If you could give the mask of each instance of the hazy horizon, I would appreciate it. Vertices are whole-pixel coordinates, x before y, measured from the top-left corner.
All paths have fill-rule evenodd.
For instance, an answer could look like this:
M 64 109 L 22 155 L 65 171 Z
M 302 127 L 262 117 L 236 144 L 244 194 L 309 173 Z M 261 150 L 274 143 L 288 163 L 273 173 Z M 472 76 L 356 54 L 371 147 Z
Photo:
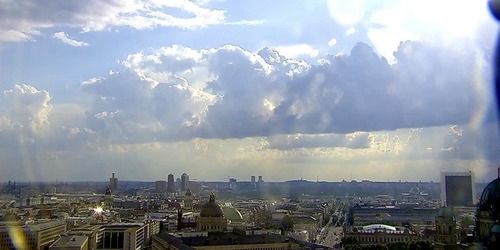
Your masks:
M 488 10 L 486 1 L 337 1 L 226 1 L 222 0 L 118 1 L 53 1 L 49 3 L 33 0 L 7 1 L 0 6 L 0 181 L 45 181 L 106 180 L 113 171 L 121 179 L 158 181 L 170 173 L 189 173 L 192 179 L 225 180 L 230 176 L 245 180 L 262 174 L 265 181 L 280 181 L 293 179 L 326 180 L 439 180 L 441 171 L 474 171 L 477 182 L 487 182 L 497 177 L 497 167 L 500 163 L 500 145 L 499 126 L 492 88 L 492 59 L 498 27 Z

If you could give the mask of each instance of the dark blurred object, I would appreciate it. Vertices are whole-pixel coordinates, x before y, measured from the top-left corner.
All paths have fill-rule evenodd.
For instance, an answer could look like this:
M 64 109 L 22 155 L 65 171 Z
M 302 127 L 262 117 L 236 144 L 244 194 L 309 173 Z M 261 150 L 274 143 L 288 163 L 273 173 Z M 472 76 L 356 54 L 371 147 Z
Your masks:
M 492 13 L 497 20 L 500 20 L 500 0 L 490 0 L 488 3 L 490 9 Z
M 497 41 L 497 46 L 495 54 L 494 65 L 494 83 L 496 87 L 497 107 L 497 111 L 500 111 L 500 47 L 499 49 L 500 43 L 500 35 Z M 500 20 L 500 0 L 489 0 L 488 4 L 491 12 L 494 17 L 498 20 Z

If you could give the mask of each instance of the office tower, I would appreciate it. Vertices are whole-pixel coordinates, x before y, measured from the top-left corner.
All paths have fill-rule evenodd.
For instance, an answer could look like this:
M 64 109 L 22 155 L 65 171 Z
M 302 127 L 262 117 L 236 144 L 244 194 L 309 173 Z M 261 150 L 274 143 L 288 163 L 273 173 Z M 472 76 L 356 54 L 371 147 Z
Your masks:
M 262 193 L 263 183 L 264 182 L 262 176 L 258 176 L 258 181 L 256 186 L 257 190 L 260 194 L 261 191 Z
M 186 191 L 188 189 L 189 185 L 189 175 L 185 173 L 184 172 L 181 176 L 181 188 L 180 186 L 181 191 Z
M 174 176 L 173 174 L 169 174 L 167 180 L 168 178 L 167 183 L 168 181 L 167 186 L 167 192 L 172 193 L 176 192 L 175 191 L 175 187 Z
M 155 191 L 161 193 L 165 192 L 167 189 L 167 182 L 165 181 L 156 181 L 155 184 Z
M 237 189 L 237 179 L 234 178 L 230 178 L 229 181 L 229 189 L 233 190 Z
M 181 178 L 177 177 L 179 178 L 176 178 L 175 184 L 175 188 L 176 190 L 180 190 L 181 188 Z
M 113 193 L 117 191 L 118 189 L 118 180 L 115 176 L 115 173 L 112 173 L 112 177 L 109 180 L 109 188 Z
M 442 172 L 441 177 L 441 200 L 443 206 L 460 207 L 469 207 L 474 205 L 475 198 L 474 185 L 474 180 L 472 172 Z
M 251 176 L 251 183 L 255 184 L 256 181 L 256 177 L 255 176 Z

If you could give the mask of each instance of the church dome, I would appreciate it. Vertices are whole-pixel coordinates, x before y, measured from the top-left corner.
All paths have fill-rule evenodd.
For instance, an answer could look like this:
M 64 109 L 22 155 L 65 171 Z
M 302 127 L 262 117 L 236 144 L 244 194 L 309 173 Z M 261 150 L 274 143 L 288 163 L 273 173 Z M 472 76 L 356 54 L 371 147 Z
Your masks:
M 488 184 L 484 189 L 481 196 L 478 207 L 479 212 L 488 212 L 492 220 L 499 220 L 500 210 L 500 178 L 497 178 Z
M 213 194 L 211 194 L 208 202 L 203 205 L 201 209 L 200 216 L 201 217 L 223 217 L 224 215 L 223 211 L 222 210 L 219 205 L 215 202 L 215 195 Z
M 499 223 L 500 217 L 500 166 L 498 170 L 499 174 L 499 177 L 491 182 L 485 187 L 483 191 L 478 205 L 476 217 L 476 235 L 477 239 L 485 245 L 487 249 L 500 249 L 500 242 L 496 239 L 500 239 L 500 227 Z

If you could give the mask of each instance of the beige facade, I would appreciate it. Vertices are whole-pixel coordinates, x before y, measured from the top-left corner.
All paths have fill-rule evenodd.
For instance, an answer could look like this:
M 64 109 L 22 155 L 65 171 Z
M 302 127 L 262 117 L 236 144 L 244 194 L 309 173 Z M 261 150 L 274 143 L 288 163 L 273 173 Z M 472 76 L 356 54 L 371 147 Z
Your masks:
M 402 234 L 380 233 L 349 233 L 344 236 L 349 237 L 355 239 L 357 244 L 388 244 L 392 243 L 401 242 L 418 241 L 419 237 L 415 235 L 407 234 Z
M 51 244 L 61 235 L 66 232 L 66 226 L 65 222 L 61 221 L 49 221 L 51 222 L 40 223 L 29 225 L 25 227 L 28 242 L 30 242 L 31 249 L 43 249 L 47 247 Z
M 193 247 L 193 249 L 206 250 L 219 250 L 217 249 L 224 250 L 282 250 L 295 249 L 299 249 L 297 245 L 286 243 L 270 243 L 268 244 L 259 244 L 237 245 L 223 245 L 209 246 L 205 246 Z
M 170 242 L 170 243 L 158 235 L 154 235 L 152 241 L 152 250 L 183 250 L 188 249 L 211 250 L 273 250 L 289 250 L 300 249 L 299 245 L 295 243 L 289 242 L 266 243 L 258 244 L 260 243 L 252 244 L 233 244 L 221 245 L 199 246 L 187 246 L 183 244 L 174 244 L 182 241 L 179 239 L 175 240 L 174 243 Z
M 0 249 L 12 249 L 16 248 L 21 249 L 33 249 L 35 250 L 48 248 L 48 246 L 54 242 L 60 235 L 66 232 L 66 224 L 62 221 L 50 221 L 46 222 L 38 222 L 33 224 L 23 225 L 16 223 L 0 224 Z
M 405 228 L 397 227 L 390 226 L 381 224 L 373 224 L 362 227 L 353 227 L 345 230 L 344 235 L 346 240 L 348 238 L 354 242 L 354 244 L 367 245 L 379 244 L 382 245 L 400 242 L 418 241 L 422 239 L 418 234 Z
M 197 230 L 199 231 L 214 232 L 222 232 L 226 230 L 227 228 L 227 221 L 225 217 L 199 217 L 197 223 Z

